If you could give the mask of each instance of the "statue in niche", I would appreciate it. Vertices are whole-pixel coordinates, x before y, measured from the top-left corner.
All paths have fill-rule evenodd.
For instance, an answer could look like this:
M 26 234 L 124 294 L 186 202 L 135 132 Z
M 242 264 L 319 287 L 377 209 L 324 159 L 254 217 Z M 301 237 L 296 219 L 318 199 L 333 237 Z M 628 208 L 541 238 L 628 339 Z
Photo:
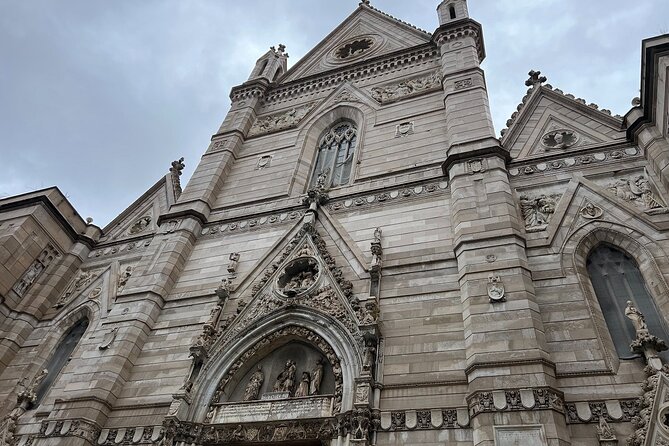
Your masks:
M 319 394 L 321 382 L 322 382 L 324 371 L 323 359 L 319 358 L 316 362 L 315 366 L 311 373 L 311 382 L 309 388 L 309 395 L 315 395 Z
M 301 380 L 296 391 L 294 395 L 296 397 L 305 397 L 309 395 L 310 385 L 311 378 L 308 372 L 303 372 Z
M 368 373 L 372 373 L 375 362 L 376 350 L 375 344 L 372 340 L 368 340 L 366 344 L 364 351 L 363 370 Z
M 637 334 L 644 331 L 648 331 L 644 315 L 633 305 L 632 301 L 627 301 L 627 306 L 625 310 L 625 316 L 631 320 Z
M 260 390 L 264 380 L 264 374 L 261 365 L 258 365 L 256 370 L 251 376 L 245 390 L 243 397 L 243 401 L 248 401 L 257 400 L 259 395 Z
M 295 383 L 296 363 L 292 360 L 288 360 L 282 372 L 278 375 L 273 388 L 273 392 L 292 392 Z
M 19 295 L 22 296 L 25 292 L 36 279 L 45 268 L 43 264 L 36 260 L 30 267 L 27 271 L 24 276 L 20 281 L 14 288 L 15 292 Z

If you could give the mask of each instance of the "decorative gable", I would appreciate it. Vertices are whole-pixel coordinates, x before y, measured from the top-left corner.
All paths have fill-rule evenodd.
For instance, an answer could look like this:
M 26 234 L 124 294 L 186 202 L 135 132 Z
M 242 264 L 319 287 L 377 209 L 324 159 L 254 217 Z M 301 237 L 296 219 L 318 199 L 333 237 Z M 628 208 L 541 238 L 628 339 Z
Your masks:
M 508 129 L 502 131 L 502 144 L 510 151 L 512 158 L 521 159 L 541 154 L 551 154 L 593 146 L 604 143 L 625 140 L 625 134 L 622 128 L 622 118 L 611 116 L 609 110 L 599 110 L 596 104 L 586 105 L 586 101 L 563 92 L 548 85 L 535 85 L 524 98 L 518 109 L 507 122 Z
M 327 71 L 375 57 L 430 42 L 431 38 L 430 34 L 398 20 L 367 5 L 361 4 L 359 8 L 291 68 L 281 82 L 287 82 Z

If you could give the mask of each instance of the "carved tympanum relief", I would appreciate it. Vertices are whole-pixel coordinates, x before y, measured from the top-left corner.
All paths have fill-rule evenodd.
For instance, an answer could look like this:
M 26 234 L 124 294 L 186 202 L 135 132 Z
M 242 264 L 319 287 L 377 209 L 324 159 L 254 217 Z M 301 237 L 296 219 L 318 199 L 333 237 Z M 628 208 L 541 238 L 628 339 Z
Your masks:
M 319 276 L 319 269 L 317 260 L 312 257 L 299 257 L 288 264 L 281 275 L 279 275 L 277 282 L 277 290 L 282 295 L 288 297 L 294 297 L 307 291 L 312 288 Z
M 382 87 L 376 87 L 372 88 L 371 93 L 372 97 L 377 101 L 381 103 L 387 103 L 396 101 L 408 97 L 414 96 L 424 92 L 441 88 L 441 78 L 438 72 L 434 72 L 426 76 L 407 80 L 394 84 L 387 85 Z
M 315 103 L 312 103 L 293 108 L 291 110 L 267 116 L 259 117 L 253 124 L 248 133 L 248 137 L 256 136 L 294 127 L 303 119 L 306 114 L 314 108 Z
M 665 208 L 665 206 L 654 193 L 647 178 L 643 174 L 631 177 L 618 179 L 608 184 L 607 190 L 618 198 L 631 203 L 640 209 L 646 211 L 653 211 Z
M 561 194 L 546 194 L 534 195 L 522 194 L 520 197 L 520 205 L 525 224 L 526 232 L 534 232 L 544 230 L 547 226 L 551 217 L 554 213 Z

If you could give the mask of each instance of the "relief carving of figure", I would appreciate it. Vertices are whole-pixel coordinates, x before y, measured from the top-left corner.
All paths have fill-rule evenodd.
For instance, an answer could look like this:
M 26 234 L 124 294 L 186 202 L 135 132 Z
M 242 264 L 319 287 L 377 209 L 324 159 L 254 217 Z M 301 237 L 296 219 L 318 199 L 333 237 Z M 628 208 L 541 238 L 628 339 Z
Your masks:
M 283 289 L 283 293 L 289 296 L 293 296 L 300 293 L 310 287 L 315 281 L 314 275 L 312 271 L 301 271 L 290 279 Z
M 383 87 L 376 87 L 372 88 L 371 92 L 374 99 L 381 103 L 394 101 L 404 97 L 411 96 L 430 89 L 440 86 L 440 79 L 438 73 L 434 73 L 424 77 L 400 82 L 398 84 L 390 85 Z
M 536 197 L 531 197 L 524 194 L 520 196 L 520 205 L 525 223 L 526 230 L 531 232 L 545 229 L 552 215 L 555 211 L 558 201 L 561 195 L 557 194 L 550 195 L 542 194 Z
M 309 388 L 309 395 L 315 395 L 319 394 L 320 390 L 321 383 L 323 378 L 324 370 L 323 359 L 319 358 L 316 362 L 315 366 L 311 373 L 311 382 Z
M 303 372 L 302 377 L 294 396 L 297 397 L 305 397 L 309 395 L 310 383 L 311 380 L 308 372 Z
M 148 227 L 151 222 L 151 217 L 149 216 L 144 216 L 139 219 L 132 225 L 128 231 L 128 234 L 135 234 L 139 233 L 143 231 Z
M 26 385 L 27 377 L 18 384 L 22 387 L 22 390 L 18 392 L 17 396 L 17 400 L 20 406 L 25 404 L 23 403 L 31 404 L 35 402 L 37 398 L 36 390 L 40 384 L 45 378 L 48 374 L 48 369 L 42 369 L 33 377 L 29 384 Z
M 296 365 L 295 361 L 288 360 L 282 371 L 278 376 L 273 387 L 273 392 L 292 392 L 294 385 L 295 381 Z
M 372 373 L 374 365 L 376 361 L 376 349 L 375 344 L 372 340 L 368 341 L 364 350 L 363 367 L 363 371 L 370 373 Z
M 120 275 L 118 282 L 118 290 L 120 293 L 125 286 L 132 275 L 133 271 L 133 267 L 131 266 L 127 266 L 123 272 Z
M 32 284 L 37 278 L 45 268 L 45 267 L 40 261 L 36 260 L 30 267 L 18 283 L 14 287 L 15 292 L 21 297 L 25 292 Z
M 261 365 L 258 365 L 256 370 L 251 376 L 245 390 L 243 397 L 243 401 L 250 401 L 258 399 L 260 390 L 264 380 L 264 374 Z
M 609 185 L 607 189 L 617 197 L 634 204 L 641 209 L 648 210 L 664 207 L 655 197 L 648 181 L 642 174 L 632 179 L 619 179 Z
M 89 285 L 97 276 L 97 272 L 87 271 L 82 271 L 77 277 L 66 289 L 64 293 L 57 302 L 54 306 L 57 307 L 64 305 L 71 296 L 75 293 L 83 289 Z
M 231 274 L 235 273 L 237 268 L 240 257 L 240 253 L 234 252 L 229 255 L 229 263 L 227 267 L 228 272 Z
M 632 321 L 632 323 L 637 333 L 642 332 L 648 330 L 646 325 L 645 318 L 641 312 L 633 305 L 632 301 L 627 301 L 627 306 L 625 310 L 625 316 Z
M 253 136 L 268 133 L 273 131 L 291 127 L 300 122 L 309 111 L 313 108 L 315 104 L 309 104 L 281 113 L 264 117 L 257 119 L 249 131 L 248 135 Z

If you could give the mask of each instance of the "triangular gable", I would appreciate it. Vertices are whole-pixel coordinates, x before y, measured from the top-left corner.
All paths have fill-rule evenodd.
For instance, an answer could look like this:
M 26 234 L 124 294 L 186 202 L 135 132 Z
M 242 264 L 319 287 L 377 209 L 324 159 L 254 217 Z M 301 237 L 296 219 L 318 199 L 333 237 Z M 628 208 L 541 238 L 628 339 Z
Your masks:
M 81 270 L 77 272 L 53 307 L 59 309 L 65 306 L 69 306 L 71 302 L 91 299 L 91 300 L 100 298 L 104 292 L 109 290 L 109 284 L 112 274 L 112 265 L 101 268 L 96 268 Z
M 249 301 L 226 326 L 220 342 L 224 345 L 230 342 L 257 321 L 281 309 L 303 307 L 326 314 L 340 324 L 355 338 L 360 340 L 362 335 L 359 326 L 367 320 L 367 310 L 362 306 L 353 292 L 353 286 L 336 263 L 319 232 L 311 225 L 305 224 L 285 246 L 280 254 L 275 255 L 274 261 L 261 277 L 254 280 Z
M 153 233 L 157 230 L 157 220 L 159 215 L 168 211 L 170 205 L 174 203 L 175 199 L 174 189 L 168 180 L 171 174 L 168 174 L 157 182 L 103 229 L 104 236 L 100 240 L 101 243 L 137 237 Z
M 334 69 L 363 60 L 430 42 L 431 38 L 430 34 L 394 18 L 365 4 L 361 4 L 354 12 L 292 67 L 280 81 L 284 83 Z
M 507 124 L 509 128 L 504 131 L 501 141 L 504 147 L 510 151 L 512 158 L 521 159 L 543 154 L 550 154 L 574 150 L 605 143 L 624 140 L 625 134 L 620 118 L 611 116 L 609 111 L 599 110 L 595 104 L 587 105 L 584 100 L 575 98 L 549 86 L 542 86 L 532 88 Z

